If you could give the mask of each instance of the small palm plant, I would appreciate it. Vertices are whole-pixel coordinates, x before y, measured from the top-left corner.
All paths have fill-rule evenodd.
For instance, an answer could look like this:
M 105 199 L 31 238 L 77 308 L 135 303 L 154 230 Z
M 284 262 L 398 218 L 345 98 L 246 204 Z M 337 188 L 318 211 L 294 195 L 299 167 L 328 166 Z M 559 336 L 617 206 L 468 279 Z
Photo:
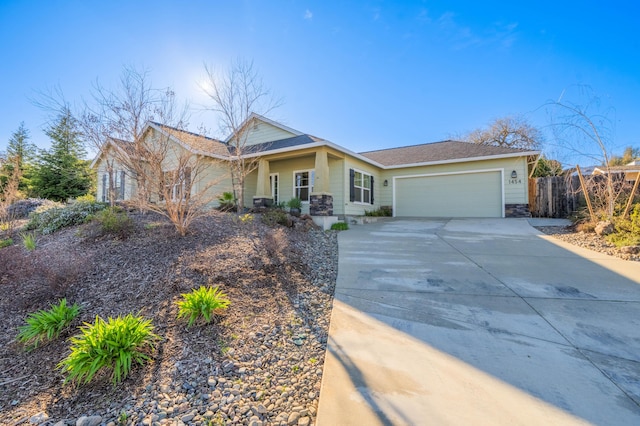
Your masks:
M 182 294 L 183 300 L 178 301 L 177 304 L 179 309 L 178 318 L 188 317 L 188 327 L 194 324 L 197 319 L 202 316 L 207 324 L 212 321 L 215 315 L 219 314 L 230 306 L 230 301 L 225 293 L 224 293 L 217 287 L 207 287 L 201 286 L 201 287 L 190 292 L 191 293 Z
M 225 192 L 218 198 L 219 206 L 219 210 L 225 212 L 231 212 L 236 210 L 236 199 L 233 192 Z
M 71 306 L 67 306 L 67 299 L 61 299 L 57 305 L 51 305 L 49 310 L 40 310 L 29 315 L 25 320 L 26 324 L 19 327 L 18 341 L 24 344 L 30 349 L 36 348 L 41 342 L 57 338 L 64 329 L 76 318 L 81 308 L 75 303 Z
M 71 338 L 71 353 L 57 365 L 59 369 L 68 374 L 65 382 L 72 381 L 80 383 L 89 383 L 99 371 L 111 371 L 111 378 L 114 385 L 120 382 L 128 376 L 133 363 L 141 365 L 150 359 L 150 353 L 155 347 L 156 341 L 160 339 L 153 331 L 153 326 L 150 320 L 129 314 L 115 318 L 109 317 L 107 321 L 97 316 L 93 324 L 86 323 L 81 329 L 81 334 Z

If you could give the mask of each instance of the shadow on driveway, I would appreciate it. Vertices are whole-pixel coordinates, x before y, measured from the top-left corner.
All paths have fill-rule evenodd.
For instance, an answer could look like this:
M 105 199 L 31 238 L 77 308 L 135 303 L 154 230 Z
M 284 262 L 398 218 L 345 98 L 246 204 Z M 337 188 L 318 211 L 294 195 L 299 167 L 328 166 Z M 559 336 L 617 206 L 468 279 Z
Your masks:
M 385 424 L 640 424 L 640 265 L 571 246 L 542 235 L 522 219 L 448 220 L 393 220 L 353 228 L 339 235 L 339 271 L 318 415 L 318 425 Z

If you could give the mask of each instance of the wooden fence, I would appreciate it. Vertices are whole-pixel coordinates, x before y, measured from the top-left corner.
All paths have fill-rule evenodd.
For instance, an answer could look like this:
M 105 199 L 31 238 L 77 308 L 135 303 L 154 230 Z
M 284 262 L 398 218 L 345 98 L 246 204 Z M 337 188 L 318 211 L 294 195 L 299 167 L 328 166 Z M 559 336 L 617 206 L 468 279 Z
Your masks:
M 556 176 L 552 177 L 546 177 L 529 179 L 529 207 L 533 217 L 566 218 L 576 211 L 583 196 L 580 188 L 580 184 L 578 176 Z

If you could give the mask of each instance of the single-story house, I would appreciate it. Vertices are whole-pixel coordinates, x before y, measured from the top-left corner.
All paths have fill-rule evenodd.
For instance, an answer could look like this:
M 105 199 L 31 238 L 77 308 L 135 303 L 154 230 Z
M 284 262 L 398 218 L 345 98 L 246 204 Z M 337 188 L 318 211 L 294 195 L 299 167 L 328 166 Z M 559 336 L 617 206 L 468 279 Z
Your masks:
M 623 177 L 625 181 L 634 182 L 637 180 L 640 173 L 640 161 L 635 160 L 631 162 L 626 165 L 620 166 L 611 166 L 607 169 L 605 166 L 599 167 L 595 167 L 593 170 L 593 175 L 607 175 L 609 171 L 614 175 L 619 175 Z
M 245 156 L 247 160 L 258 160 L 258 166 L 246 179 L 244 201 L 246 206 L 259 206 L 287 201 L 295 196 L 303 200 L 303 212 L 316 216 L 346 217 L 363 215 L 367 211 L 389 206 L 394 217 L 511 217 L 528 215 L 528 169 L 540 155 L 539 151 L 482 145 L 451 140 L 356 153 L 332 142 L 304 133 L 253 113 L 244 125 L 248 128 Z M 164 136 L 171 140 L 175 147 L 215 161 L 215 170 L 208 172 L 217 183 L 207 189 L 220 193 L 232 190 L 229 162 L 234 154 L 230 142 L 234 135 L 223 141 L 149 122 L 143 137 Z M 104 159 L 108 158 L 110 149 L 126 150 L 127 142 L 114 141 L 99 153 L 92 165 L 98 172 L 98 200 L 106 200 L 109 182 L 106 177 Z M 119 170 L 115 184 L 119 199 L 127 200 L 135 194 L 135 179 L 128 170 Z M 203 189 L 193 182 L 192 193 Z M 173 167 L 168 160 L 167 171 Z

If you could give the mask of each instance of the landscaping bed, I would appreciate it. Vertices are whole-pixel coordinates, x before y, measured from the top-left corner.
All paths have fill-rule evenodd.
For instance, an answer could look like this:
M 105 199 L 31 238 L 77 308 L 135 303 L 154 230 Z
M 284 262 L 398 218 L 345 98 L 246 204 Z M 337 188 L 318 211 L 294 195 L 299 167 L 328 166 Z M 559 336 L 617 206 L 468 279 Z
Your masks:
M 244 223 L 234 216 L 214 212 L 195 222 L 187 236 L 181 238 L 169 222 L 154 214 L 129 213 L 135 223 L 128 237 L 99 234 L 93 224 L 63 229 L 50 235 L 37 235 L 37 248 L 30 253 L 17 243 L 0 251 L 0 424 L 40 423 L 57 424 L 177 424 L 313 424 L 317 408 L 337 266 L 337 234 L 299 227 L 265 226 L 257 215 Z M 78 333 L 77 327 L 99 316 L 104 319 L 132 313 L 151 320 L 155 331 L 162 338 L 147 365 L 134 367 L 129 377 L 115 387 L 107 374 L 99 374 L 90 384 L 63 383 L 65 378 L 56 366 L 69 352 L 68 338 Z M 77 321 L 57 339 L 28 352 L 15 338 L 27 315 L 63 298 L 82 307 Z M 200 286 L 220 286 L 232 303 L 215 323 L 187 326 L 187 320 L 176 320 L 180 295 Z
M 595 251 L 618 257 L 626 260 L 635 261 L 640 261 L 640 254 L 635 254 L 627 253 L 620 248 L 609 242 L 604 238 L 592 232 L 577 231 L 574 226 L 558 227 L 537 227 L 535 228 L 546 234 L 568 243 Z

